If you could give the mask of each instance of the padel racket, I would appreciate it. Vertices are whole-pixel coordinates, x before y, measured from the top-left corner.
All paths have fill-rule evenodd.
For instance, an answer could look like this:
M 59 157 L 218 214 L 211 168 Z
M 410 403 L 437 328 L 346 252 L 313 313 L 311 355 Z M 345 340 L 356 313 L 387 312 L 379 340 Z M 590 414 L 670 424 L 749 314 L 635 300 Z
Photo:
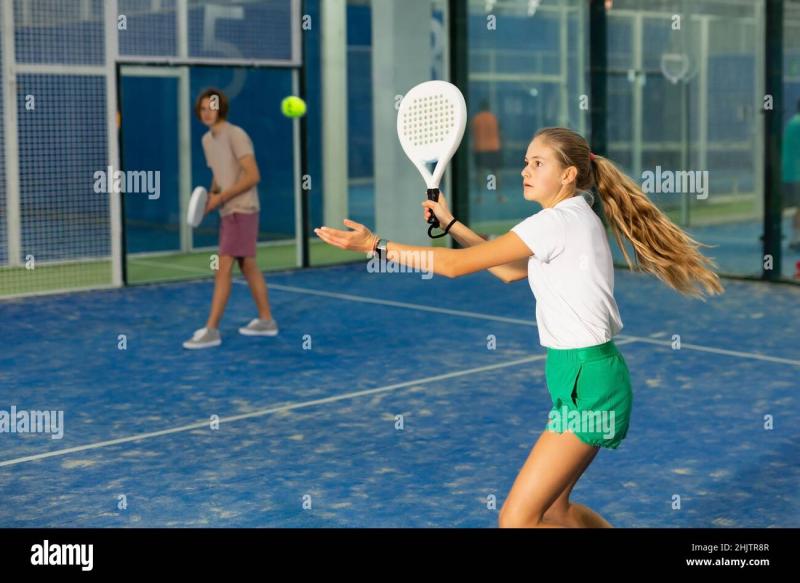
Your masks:
M 187 222 L 191 227 L 196 227 L 202 222 L 205 212 L 208 195 L 207 191 L 203 186 L 198 186 L 193 191 L 189 201 L 187 215 Z
M 399 139 L 404 152 L 417 168 L 425 181 L 429 200 L 438 201 L 439 193 L 439 185 L 447 165 L 459 146 L 465 130 L 467 113 L 464 97 L 456 86 L 447 82 L 437 80 L 424 82 L 415 86 L 405 95 L 400 104 L 397 119 L 397 130 Z M 432 211 L 428 220 L 429 225 L 428 234 L 431 238 L 438 238 L 431 234 L 432 229 L 440 226 Z M 428 163 L 437 163 L 432 174 L 428 167 Z

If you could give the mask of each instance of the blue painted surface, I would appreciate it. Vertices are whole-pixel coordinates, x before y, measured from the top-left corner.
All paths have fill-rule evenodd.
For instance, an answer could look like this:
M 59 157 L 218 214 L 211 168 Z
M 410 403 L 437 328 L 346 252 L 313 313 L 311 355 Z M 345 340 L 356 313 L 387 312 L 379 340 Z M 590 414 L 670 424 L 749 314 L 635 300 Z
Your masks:
M 486 274 L 423 281 L 418 274 L 369 274 L 361 264 L 269 275 L 268 283 L 398 301 L 518 319 L 515 323 L 325 297 L 271 287 L 270 296 L 282 333 L 276 338 L 245 338 L 235 330 L 255 315 L 247 286 L 236 284 L 222 325 L 223 345 L 217 349 L 189 353 L 179 346 L 204 321 L 213 284 L 203 281 L 0 302 L 4 349 L 0 354 L 0 409 L 64 409 L 66 430 L 62 441 L 39 434 L 2 434 L 1 461 L 208 421 L 211 415 L 230 416 L 283 407 L 401 383 L 409 384 L 378 394 L 355 396 L 223 423 L 217 431 L 207 427 L 0 467 L 0 526 L 378 526 L 494 527 L 498 511 L 486 509 L 486 498 L 494 494 L 499 508 L 544 424 L 549 407 L 543 360 L 431 381 L 425 378 L 543 354 L 533 322 L 534 302 L 525 281 L 506 286 Z M 798 392 L 800 364 L 800 327 L 789 325 L 800 317 L 800 288 L 728 281 L 726 294 L 704 303 L 680 297 L 650 277 L 618 271 L 616 293 L 625 325 L 620 340 L 633 335 L 640 340 L 620 346 L 632 372 L 635 400 L 630 434 L 617 451 L 602 450 L 575 489 L 573 498 L 600 512 L 616 527 L 796 526 L 800 517 Z M 792 364 L 692 349 L 689 344 L 794 360 Z M 668 342 L 678 333 L 684 348 L 672 351 Z M 117 350 L 118 334 L 127 334 L 127 351 Z M 774 431 L 762 429 L 767 414 L 774 416 Z M 671 509 L 673 495 L 681 495 L 682 510 Z M 485 347 L 490 333 L 497 337 L 497 350 Z M 404 430 L 395 429 L 395 415 L 404 415 Z M 120 495 L 127 496 L 128 509 L 116 508 Z M 311 350 L 303 350 L 304 335 L 311 335 Z M 640 338 L 657 338 L 667 345 L 649 344 Z M 303 510 L 303 496 L 310 495 L 311 509 Z

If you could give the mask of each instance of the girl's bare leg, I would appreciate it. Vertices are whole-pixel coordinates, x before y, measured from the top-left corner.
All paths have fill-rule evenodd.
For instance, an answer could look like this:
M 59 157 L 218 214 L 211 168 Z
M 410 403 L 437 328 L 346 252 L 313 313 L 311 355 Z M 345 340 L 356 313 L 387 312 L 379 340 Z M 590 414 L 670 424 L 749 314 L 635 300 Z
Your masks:
M 598 515 L 586 507 L 569 503 L 569 495 L 575 484 L 596 455 L 600 449 L 584 443 L 570 431 L 560 434 L 545 430 L 537 441 L 519 473 L 501 510 L 499 520 L 499 527 L 576 527 L 608 524 Z

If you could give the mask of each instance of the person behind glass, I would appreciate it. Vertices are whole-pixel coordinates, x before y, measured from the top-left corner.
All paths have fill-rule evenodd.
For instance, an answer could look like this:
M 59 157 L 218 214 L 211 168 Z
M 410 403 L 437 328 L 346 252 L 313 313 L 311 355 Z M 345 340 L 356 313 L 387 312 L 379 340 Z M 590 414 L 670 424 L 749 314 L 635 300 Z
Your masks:
M 238 332 L 248 336 L 274 336 L 278 334 L 278 326 L 271 313 L 266 282 L 256 262 L 256 245 L 258 236 L 259 206 L 257 186 L 260 180 L 260 173 L 255 159 L 252 141 L 243 129 L 227 121 L 229 106 L 227 97 L 219 89 L 209 88 L 200 93 L 195 104 L 195 112 L 200 121 L 210 129 L 202 136 L 202 144 L 207 164 L 211 168 L 213 176 L 205 213 L 218 209 L 221 217 L 219 233 L 219 260 L 210 312 L 205 326 L 195 331 L 192 338 L 183 343 L 184 348 L 193 349 L 213 347 L 221 344 L 219 325 L 231 291 L 233 264 L 237 263 L 248 284 L 259 314 Z
M 488 176 L 494 176 L 494 187 L 497 197 L 497 202 L 503 203 L 507 200 L 505 196 L 501 194 L 500 172 L 502 165 L 502 155 L 500 131 L 497 118 L 490 110 L 489 102 L 485 98 L 480 105 L 480 112 L 473 117 L 471 124 L 474 154 L 474 160 L 478 190 L 477 204 L 481 204 L 483 190 L 488 187 L 485 182 Z

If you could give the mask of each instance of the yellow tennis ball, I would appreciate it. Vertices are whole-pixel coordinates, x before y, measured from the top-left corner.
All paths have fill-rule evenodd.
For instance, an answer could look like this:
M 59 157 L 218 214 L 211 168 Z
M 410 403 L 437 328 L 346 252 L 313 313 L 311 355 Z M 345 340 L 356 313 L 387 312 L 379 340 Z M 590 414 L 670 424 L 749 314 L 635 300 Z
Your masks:
M 303 116 L 306 112 L 306 103 L 302 98 L 295 96 L 290 96 L 283 99 L 281 103 L 281 110 L 284 116 L 294 118 Z

